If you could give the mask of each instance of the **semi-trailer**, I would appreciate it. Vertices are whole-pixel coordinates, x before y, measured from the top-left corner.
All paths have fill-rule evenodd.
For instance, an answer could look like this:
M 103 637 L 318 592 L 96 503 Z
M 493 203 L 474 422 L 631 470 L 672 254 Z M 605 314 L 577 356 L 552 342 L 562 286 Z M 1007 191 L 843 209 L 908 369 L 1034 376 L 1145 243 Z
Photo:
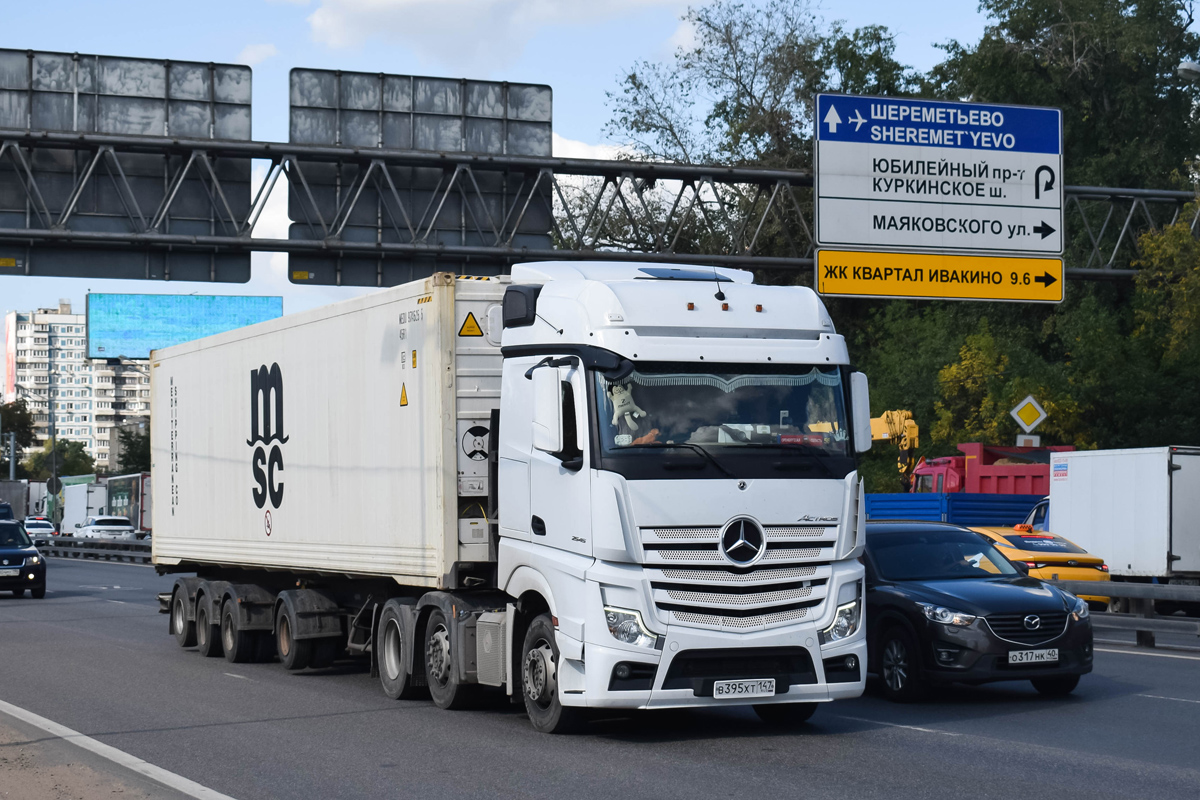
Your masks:
M 805 287 L 756 286 L 750 273 L 724 268 L 557 262 L 513 266 L 511 275 L 475 279 L 443 273 L 358 298 L 154 352 L 151 359 L 153 489 L 156 511 L 152 559 L 161 573 L 182 573 L 162 602 L 178 644 L 235 662 L 277 658 L 287 670 L 326 666 L 338 657 L 364 656 L 390 698 L 428 694 L 440 708 L 460 708 L 489 686 L 524 705 L 536 730 L 555 733 L 577 727 L 590 710 L 749 705 L 767 722 L 790 724 L 807 719 L 819 703 L 861 694 L 865 678 L 862 553 L 865 515 L 856 457 L 872 443 L 866 377 L 851 370 L 847 349 L 817 294 Z

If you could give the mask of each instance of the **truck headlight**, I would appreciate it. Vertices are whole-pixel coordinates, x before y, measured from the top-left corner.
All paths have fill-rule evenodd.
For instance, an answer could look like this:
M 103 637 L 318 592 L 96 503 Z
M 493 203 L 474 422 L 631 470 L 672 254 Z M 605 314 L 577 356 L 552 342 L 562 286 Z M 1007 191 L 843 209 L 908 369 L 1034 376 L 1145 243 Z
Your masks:
M 976 620 L 976 616 L 926 603 L 920 603 L 924 615 L 930 620 L 947 625 L 964 627 L 968 626 Z
M 857 630 L 861 620 L 862 602 L 860 581 L 841 585 L 838 595 L 839 604 L 836 609 L 832 625 L 819 632 L 819 638 L 822 645 L 842 640 L 851 637 Z
M 620 642 L 637 646 L 653 648 L 656 644 L 658 636 L 646 628 L 638 611 L 606 606 L 604 610 L 607 625 L 611 635 Z

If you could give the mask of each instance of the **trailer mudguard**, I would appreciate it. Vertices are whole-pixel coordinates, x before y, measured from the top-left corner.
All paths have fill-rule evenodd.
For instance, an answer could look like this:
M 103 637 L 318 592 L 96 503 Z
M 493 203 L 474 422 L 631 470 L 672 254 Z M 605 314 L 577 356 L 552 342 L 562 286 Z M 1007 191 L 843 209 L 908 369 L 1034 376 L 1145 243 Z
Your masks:
M 281 604 L 286 606 L 294 623 L 292 635 L 296 640 L 335 637 L 342 637 L 341 610 L 336 601 L 322 592 L 312 589 L 295 589 L 280 592 L 274 608 Z
M 272 631 L 274 625 L 275 597 L 273 593 L 256 584 L 230 584 L 223 598 L 233 600 L 238 612 L 238 625 L 240 630 L 249 630 Z

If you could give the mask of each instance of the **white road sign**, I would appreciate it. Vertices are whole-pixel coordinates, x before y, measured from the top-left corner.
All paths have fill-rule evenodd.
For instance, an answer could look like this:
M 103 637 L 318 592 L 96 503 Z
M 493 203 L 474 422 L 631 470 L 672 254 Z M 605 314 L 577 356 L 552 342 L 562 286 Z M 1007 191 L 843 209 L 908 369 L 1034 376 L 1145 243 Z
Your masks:
M 1013 254 L 1058 255 L 1063 250 L 1063 204 L 1061 112 L 1057 109 L 821 94 L 817 101 L 816 163 L 817 235 L 818 245 L 878 249 L 926 249 L 941 252 L 1003 252 Z

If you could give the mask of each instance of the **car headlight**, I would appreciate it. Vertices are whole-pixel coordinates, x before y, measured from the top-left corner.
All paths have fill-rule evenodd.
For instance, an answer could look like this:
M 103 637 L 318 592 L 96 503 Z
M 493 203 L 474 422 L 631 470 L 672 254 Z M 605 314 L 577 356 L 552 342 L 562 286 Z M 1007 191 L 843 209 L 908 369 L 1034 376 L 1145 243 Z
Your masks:
M 1072 609 L 1072 616 L 1077 621 L 1090 617 L 1090 610 L 1086 601 L 1069 594 L 1069 598 L 1074 600 L 1074 606 Z
M 30 556 L 27 560 L 28 565 L 37 565 L 42 562 L 39 556 Z
M 947 608 L 925 603 L 919 603 L 925 616 L 932 621 L 947 625 L 965 627 L 973 623 L 977 618 L 976 616 L 952 610 Z
M 611 635 L 620 642 L 637 646 L 654 648 L 659 637 L 646 628 L 638 611 L 606 606 L 604 610 L 607 625 Z

